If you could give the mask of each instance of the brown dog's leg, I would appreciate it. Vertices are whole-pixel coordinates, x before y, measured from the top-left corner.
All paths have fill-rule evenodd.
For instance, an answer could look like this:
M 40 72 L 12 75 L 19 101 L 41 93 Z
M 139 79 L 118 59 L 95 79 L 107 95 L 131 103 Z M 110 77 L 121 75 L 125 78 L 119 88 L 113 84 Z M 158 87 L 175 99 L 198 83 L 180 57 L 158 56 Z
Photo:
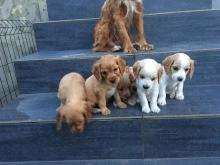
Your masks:
M 117 107 L 122 109 L 127 108 L 127 105 L 123 102 L 122 102 L 120 97 L 117 91 L 114 95 L 114 98 L 116 102 L 116 105 Z
M 138 51 L 132 46 L 132 42 L 131 41 L 125 25 L 124 18 L 125 17 L 120 16 L 122 15 L 117 14 L 114 16 L 114 20 L 117 27 L 118 33 L 120 36 L 120 38 L 122 42 L 125 54 L 126 53 L 134 53 Z
M 137 6 L 137 8 L 139 12 L 136 12 L 134 15 L 134 23 L 137 30 L 138 40 L 139 45 L 140 43 L 140 49 L 143 50 L 151 50 L 155 47 L 152 45 L 147 43 L 146 38 L 145 40 L 144 27 L 143 12 L 143 8 L 141 3 L 138 3 Z
M 57 130 L 60 130 L 62 126 L 63 118 L 64 120 L 64 115 L 62 111 L 62 109 L 60 109 L 57 111 L 56 120 L 56 126 Z

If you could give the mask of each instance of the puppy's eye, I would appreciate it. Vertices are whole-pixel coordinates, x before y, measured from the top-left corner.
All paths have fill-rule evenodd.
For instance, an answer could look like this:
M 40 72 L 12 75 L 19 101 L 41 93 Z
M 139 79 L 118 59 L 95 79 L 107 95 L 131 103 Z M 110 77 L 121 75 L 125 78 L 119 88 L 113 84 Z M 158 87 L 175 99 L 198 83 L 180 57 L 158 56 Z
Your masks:
M 185 68 L 185 72 L 188 72 L 189 70 L 189 68 Z
M 142 79 L 146 78 L 142 75 L 140 75 L 140 78 Z
M 152 77 L 151 79 L 153 82 L 156 78 L 157 77 Z
M 117 72 L 118 70 L 118 68 L 114 68 L 114 72 Z
M 172 68 L 176 71 L 178 71 L 180 69 L 176 66 L 175 66 Z

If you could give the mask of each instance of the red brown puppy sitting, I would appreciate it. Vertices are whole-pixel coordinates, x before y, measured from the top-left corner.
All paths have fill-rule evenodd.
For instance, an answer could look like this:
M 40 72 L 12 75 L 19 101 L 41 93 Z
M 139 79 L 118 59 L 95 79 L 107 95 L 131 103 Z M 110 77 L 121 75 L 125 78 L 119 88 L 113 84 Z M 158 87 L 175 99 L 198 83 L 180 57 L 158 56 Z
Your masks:
M 117 87 L 120 80 L 120 78 L 124 72 L 126 64 L 125 62 L 121 57 L 117 56 L 110 55 L 107 55 L 102 57 L 93 65 L 92 73 L 94 74 L 87 79 L 85 84 L 87 92 L 88 100 L 89 104 L 94 108 L 96 108 L 100 109 L 100 110 L 103 115 L 107 115 L 111 113 L 111 112 L 106 106 L 108 99 L 114 96 L 115 102 L 116 102 L 116 106 L 120 108 L 127 108 L 127 105 L 121 101 L 120 97 L 117 91 Z
M 84 127 L 85 123 L 89 121 L 91 119 L 92 115 L 90 110 L 87 104 L 86 98 L 87 98 L 86 94 L 85 85 L 85 81 L 81 75 L 77 73 L 69 73 L 62 78 L 59 85 L 58 93 L 58 97 L 61 102 L 60 106 L 57 110 L 57 130 L 61 130 L 63 120 L 65 120 L 68 124 L 72 133 L 81 133 L 84 131 Z
M 135 76 L 133 71 L 133 67 L 129 67 L 127 66 L 123 75 L 122 76 L 117 88 L 120 96 L 122 100 L 122 101 L 126 102 L 130 105 L 135 105 L 137 101 L 137 96 L 136 87 Z
M 141 50 L 149 50 L 153 49 L 153 45 L 146 42 L 144 31 L 143 8 L 143 4 L 142 0 L 106 0 L 102 8 L 101 13 L 101 17 L 95 27 L 94 38 L 93 51 L 116 51 L 122 48 L 125 53 L 135 53 L 137 50 L 133 47 L 132 42 L 132 37 L 130 32 L 130 28 L 133 23 L 136 27 L 137 33 L 137 43 Z

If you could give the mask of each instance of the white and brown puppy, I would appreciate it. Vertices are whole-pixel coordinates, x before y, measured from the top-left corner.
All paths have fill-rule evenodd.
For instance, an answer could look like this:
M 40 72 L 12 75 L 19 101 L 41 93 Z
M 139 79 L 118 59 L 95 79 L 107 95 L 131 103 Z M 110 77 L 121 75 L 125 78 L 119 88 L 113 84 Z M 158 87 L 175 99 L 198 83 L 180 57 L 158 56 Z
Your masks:
M 65 120 L 69 126 L 72 133 L 81 133 L 84 131 L 84 127 L 85 123 L 89 121 L 91 119 L 92 115 L 91 111 L 87 103 L 86 98 L 87 100 L 85 86 L 85 81 L 81 75 L 77 73 L 71 72 L 73 73 L 66 74 L 61 80 L 59 84 L 58 95 L 59 100 L 61 101 L 61 105 L 60 106 L 57 110 L 57 130 L 60 130 L 62 125 L 63 120 Z
M 160 108 L 157 105 L 157 100 L 159 92 L 159 81 L 163 71 L 161 65 L 154 60 L 152 59 L 143 59 L 145 60 L 138 61 L 133 65 L 134 73 L 136 77 L 136 83 L 137 91 L 141 106 L 142 106 L 142 112 L 148 113 L 153 112 L 158 113 L 160 112 Z M 148 103 L 148 101 L 150 103 L 150 107 Z
M 137 33 L 137 44 L 140 50 L 149 50 L 153 49 L 153 45 L 148 43 L 145 38 L 144 28 L 143 11 L 143 4 L 142 0 L 105 0 L 103 7 L 102 5 L 101 17 L 95 27 L 94 38 L 93 51 L 116 51 L 122 48 L 125 53 L 135 53 L 137 50 L 133 47 L 132 42 L 132 36 L 130 31 L 132 24 L 136 27 Z
M 170 98 L 175 98 L 179 100 L 183 100 L 184 98 L 183 90 L 184 82 L 186 78 L 186 76 L 188 73 L 191 80 L 194 72 L 194 61 L 187 55 L 183 53 L 176 53 L 176 54 L 166 57 L 163 62 L 162 61 L 164 71 L 160 81 L 160 88 L 159 93 L 158 104 L 162 106 L 165 105 L 166 105 L 166 94 L 170 94 Z
M 120 108 L 127 108 L 126 104 L 122 102 L 117 90 L 117 87 L 121 77 L 125 70 L 126 64 L 126 62 L 119 56 L 109 55 L 105 55 L 100 58 L 93 66 L 92 72 L 93 74 L 87 79 L 85 84 L 89 103 L 96 112 L 100 110 L 103 115 L 107 115 L 111 113 L 111 112 L 107 107 L 107 102 L 113 95 L 116 103 L 116 106 Z

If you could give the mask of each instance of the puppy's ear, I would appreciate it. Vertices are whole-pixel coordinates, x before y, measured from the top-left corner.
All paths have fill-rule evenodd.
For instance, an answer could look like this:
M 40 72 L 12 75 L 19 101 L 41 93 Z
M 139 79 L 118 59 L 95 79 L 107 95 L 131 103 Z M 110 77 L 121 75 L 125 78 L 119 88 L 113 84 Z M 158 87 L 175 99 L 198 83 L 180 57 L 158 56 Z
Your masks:
M 101 66 L 99 65 L 101 65 L 99 61 L 97 61 L 93 66 L 92 71 L 93 75 L 97 78 L 96 79 L 100 81 L 101 79 Z
M 135 76 L 133 71 L 133 67 L 128 67 L 128 69 L 129 77 L 130 81 L 134 81 L 135 80 Z
M 164 67 L 166 73 L 168 74 L 172 74 L 171 68 L 173 63 L 174 63 L 174 55 L 173 55 L 166 57 L 163 61 L 162 63 Z
M 83 113 L 83 115 L 85 119 L 86 122 L 88 123 L 92 121 L 92 115 L 91 110 L 85 110 Z
M 159 63 L 158 74 L 158 84 L 160 80 L 163 73 L 163 68 Z
M 83 115 L 87 123 L 91 122 L 92 118 L 92 110 L 91 106 L 87 103 L 85 104 L 86 108 L 84 108 Z
M 121 58 L 120 56 L 116 56 L 116 62 L 118 65 L 121 73 L 122 75 L 125 71 L 126 65 L 126 61 Z
M 61 107 L 57 112 L 56 119 L 56 127 L 58 131 L 62 128 L 62 123 L 64 119 L 64 115 Z
M 190 66 L 189 75 L 190 79 L 192 79 L 194 72 L 194 66 L 195 68 L 194 64 L 194 60 L 190 60 Z
M 135 61 L 135 64 L 133 66 L 133 71 L 135 79 L 137 78 L 139 73 L 141 69 L 141 66 L 138 60 L 136 63 Z

